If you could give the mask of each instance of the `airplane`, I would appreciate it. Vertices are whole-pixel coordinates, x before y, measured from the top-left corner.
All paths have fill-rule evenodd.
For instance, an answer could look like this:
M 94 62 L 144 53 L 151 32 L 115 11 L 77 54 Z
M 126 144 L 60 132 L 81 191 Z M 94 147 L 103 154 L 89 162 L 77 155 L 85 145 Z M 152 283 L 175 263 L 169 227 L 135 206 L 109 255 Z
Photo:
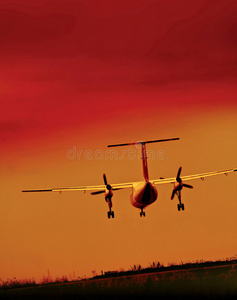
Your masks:
M 136 208 L 140 209 L 140 217 L 145 216 L 145 212 L 144 209 L 156 201 L 158 197 L 158 192 L 155 185 L 165 184 L 169 183 L 174 185 L 170 200 L 173 200 L 176 194 L 179 202 L 177 206 L 178 211 L 184 210 L 184 205 L 181 200 L 181 192 L 184 187 L 192 189 L 193 186 L 182 182 L 185 181 L 199 179 L 204 180 L 205 177 L 231 173 L 237 171 L 237 169 L 232 169 L 217 171 L 185 176 L 180 177 L 182 169 L 182 167 L 180 167 L 175 178 L 166 178 L 160 177 L 159 179 L 151 180 L 149 179 L 147 158 L 146 144 L 153 143 L 179 140 L 179 138 L 172 138 L 170 139 L 166 139 L 143 141 L 122 144 L 108 145 L 108 147 L 117 147 L 135 145 L 141 145 L 141 149 L 143 172 L 143 181 L 123 183 L 113 184 L 108 184 L 106 175 L 104 173 L 103 176 L 104 185 L 68 187 L 43 189 L 23 190 L 21 192 L 54 192 L 77 191 L 91 191 L 92 195 L 104 194 L 109 210 L 107 213 L 108 218 L 114 218 L 114 211 L 112 211 L 112 203 L 113 191 L 114 191 L 126 188 L 131 188 L 132 192 L 130 196 L 130 203 Z

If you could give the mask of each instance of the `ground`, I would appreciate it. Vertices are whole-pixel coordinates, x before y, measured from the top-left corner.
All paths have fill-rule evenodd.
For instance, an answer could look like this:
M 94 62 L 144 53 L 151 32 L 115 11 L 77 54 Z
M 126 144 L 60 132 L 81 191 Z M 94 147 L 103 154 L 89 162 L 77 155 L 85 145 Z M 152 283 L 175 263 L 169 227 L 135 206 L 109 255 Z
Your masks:
M 123 296 L 129 295 L 129 298 L 141 298 L 145 299 L 150 298 L 159 297 L 159 299 L 167 299 L 173 296 L 177 299 L 203 299 L 229 299 L 237 296 L 237 264 L 231 264 L 227 265 L 223 265 L 190 269 L 176 270 L 172 270 L 143 274 L 134 274 L 127 276 L 120 276 L 105 278 L 88 279 L 75 282 L 45 285 L 40 285 L 32 287 L 0 290 L 0 298 L 15 299 L 13 298 L 48 299 L 74 298 L 81 299 L 89 299 L 108 298 L 119 299 Z

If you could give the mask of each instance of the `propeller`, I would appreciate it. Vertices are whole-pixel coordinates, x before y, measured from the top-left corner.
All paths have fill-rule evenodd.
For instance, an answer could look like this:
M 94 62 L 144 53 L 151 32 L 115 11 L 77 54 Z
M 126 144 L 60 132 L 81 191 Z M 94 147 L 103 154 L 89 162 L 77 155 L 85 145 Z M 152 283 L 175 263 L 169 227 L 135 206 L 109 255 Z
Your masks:
M 111 188 L 111 184 L 110 186 L 107 182 L 106 174 L 103 174 L 104 184 L 105 184 L 107 189 L 110 190 L 111 190 L 112 186 Z
M 177 174 L 176 181 L 180 183 L 182 182 L 182 181 L 180 177 L 181 171 L 182 171 L 182 167 L 180 167 Z
M 188 184 L 182 183 L 182 180 L 180 176 L 182 169 L 182 167 L 180 167 L 177 173 L 176 180 L 178 183 L 179 184 L 175 187 L 174 188 L 172 192 L 171 199 L 172 201 L 177 191 L 181 191 L 183 187 L 184 187 L 192 189 L 193 187 L 193 186 Z
M 91 192 L 91 195 L 95 195 L 105 193 L 105 191 L 104 190 L 100 190 L 102 191 Z
M 192 189 L 194 187 L 192 185 L 184 184 L 183 182 L 183 187 L 184 187 Z
M 110 184 L 108 184 L 106 174 L 103 174 L 103 177 L 104 183 L 106 187 L 106 189 L 110 191 L 111 189 L 112 191 L 112 188 Z M 101 194 L 107 192 L 104 190 L 99 191 L 91 192 L 91 195 L 96 195 Z M 114 188 L 113 191 L 115 190 L 119 190 L 123 188 Z
M 172 201 L 175 195 L 176 191 L 177 190 L 173 189 L 171 197 L 171 199 Z

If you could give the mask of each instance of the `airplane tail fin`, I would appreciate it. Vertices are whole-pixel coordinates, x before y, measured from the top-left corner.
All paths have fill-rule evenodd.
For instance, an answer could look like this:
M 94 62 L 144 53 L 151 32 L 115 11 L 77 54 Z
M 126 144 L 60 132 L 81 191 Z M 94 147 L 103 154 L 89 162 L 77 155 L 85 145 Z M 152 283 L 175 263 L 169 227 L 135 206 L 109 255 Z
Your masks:
M 141 145 L 142 156 L 143 166 L 143 174 L 145 181 L 149 181 L 148 169 L 147 160 L 146 147 L 145 145 L 149 143 L 163 142 L 170 141 L 179 140 L 179 138 L 172 138 L 170 139 L 163 139 L 157 140 L 141 141 L 129 143 L 118 144 L 110 145 L 106 146 L 109 147 L 118 147 L 122 146 L 137 145 Z

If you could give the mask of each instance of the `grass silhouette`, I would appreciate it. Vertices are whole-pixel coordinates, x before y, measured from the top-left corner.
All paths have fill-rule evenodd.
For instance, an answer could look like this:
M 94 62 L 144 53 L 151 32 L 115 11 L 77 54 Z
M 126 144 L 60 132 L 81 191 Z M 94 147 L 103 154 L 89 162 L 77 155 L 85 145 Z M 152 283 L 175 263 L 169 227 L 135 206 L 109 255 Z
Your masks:
M 51 299 L 52 295 L 59 296 L 80 296 L 80 300 L 89 296 L 94 296 L 113 297 L 113 299 L 119 298 L 123 295 L 128 295 L 132 297 L 144 296 L 148 298 L 155 296 L 165 299 L 175 295 L 177 299 L 183 299 L 192 297 L 192 299 L 225 299 L 237 296 L 237 261 L 235 257 L 229 259 L 214 261 L 199 261 L 176 264 L 169 264 L 166 266 L 159 262 L 151 262 L 148 267 L 142 269 L 141 265 L 133 265 L 127 270 L 101 272 L 101 276 L 94 273 L 93 277 L 86 279 L 75 280 L 75 278 L 65 276 L 52 280 L 50 274 L 44 277 L 42 281 L 38 284 L 33 280 L 28 280 L 18 281 L 14 279 L 5 282 L 1 281 L 0 292 L 0 298 L 8 297 L 9 298 L 16 296 L 27 296 L 31 297 L 37 295 L 38 298 L 46 299 L 47 297 Z

